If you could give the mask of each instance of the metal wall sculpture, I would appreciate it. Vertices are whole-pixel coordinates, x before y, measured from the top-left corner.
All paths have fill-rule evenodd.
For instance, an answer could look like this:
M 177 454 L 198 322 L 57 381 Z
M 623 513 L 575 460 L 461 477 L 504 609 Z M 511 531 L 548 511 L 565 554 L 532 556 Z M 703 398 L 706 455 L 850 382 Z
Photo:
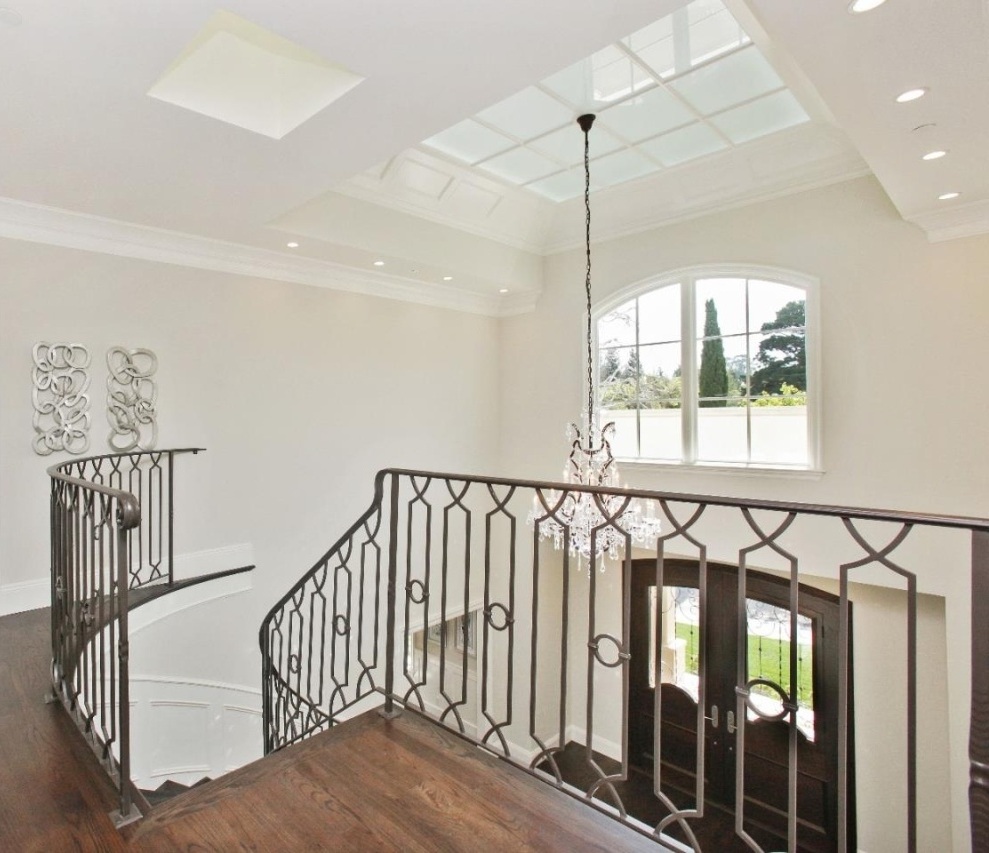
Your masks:
M 156 447 L 158 434 L 156 403 L 157 397 L 157 386 L 154 377 L 157 370 L 157 357 L 150 349 L 128 349 L 117 346 L 109 349 L 107 353 L 107 364 L 109 371 L 107 379 L 107 415 L 111 430 L 108 436 L 109 447 L 118 452 L 126 452 L 134 449 L 149 450 Z
M 91 359 L 87 348 L 80 344 L 39 342 L 33 346 L 32 395 L 34 408 L 33 425 L 36 434 L 33 441 L 34 452 L 42 456 L 59 451 L 80 454 L 88 450 L 90 421 L 88 388 L 90 383 L 89 367 Z

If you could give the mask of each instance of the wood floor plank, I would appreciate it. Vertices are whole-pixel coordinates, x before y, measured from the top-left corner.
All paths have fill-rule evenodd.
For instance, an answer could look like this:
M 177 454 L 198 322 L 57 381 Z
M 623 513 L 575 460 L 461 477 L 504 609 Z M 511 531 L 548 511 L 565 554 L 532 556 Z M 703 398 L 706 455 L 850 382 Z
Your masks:
M 140 822 L 117 832 L 107 814 L 118 805 L 113 787 L 63 709 L 43 702 L 49 676 L 49 635 L 47 611 L 0 618 L 0 848 L 0 853 L 58 853 L 62 851 L 158 853 L 295 853 L 299 851 L 366 851 L 370 853 L 448 853 L 525 850 L 612 853 L 659 850 L 652 842 L 411 712 L 389 721 L 371 712 L 167 801 Z

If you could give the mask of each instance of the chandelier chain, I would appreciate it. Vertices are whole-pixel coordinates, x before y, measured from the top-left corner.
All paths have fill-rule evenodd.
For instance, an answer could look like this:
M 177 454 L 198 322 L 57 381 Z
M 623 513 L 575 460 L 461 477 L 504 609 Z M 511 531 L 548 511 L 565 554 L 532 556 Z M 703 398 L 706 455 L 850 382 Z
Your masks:
M 591 249 L 590 234 L 591 220 L 590 197 L 589 144 L 590 123 L 584 129 L 584 151 L 585 185 L 584 197 L 585 205 L 585 238 L 586 272 L 585 284 L 586 298 L 586 314 L 587 380 L 588 403 L 587 407 L 588 417 L 587 434 L 588 448 L 592 448 L 593 436 L 594 412 L 593 356 L 592 345 L 592 312 L 591 273 Z

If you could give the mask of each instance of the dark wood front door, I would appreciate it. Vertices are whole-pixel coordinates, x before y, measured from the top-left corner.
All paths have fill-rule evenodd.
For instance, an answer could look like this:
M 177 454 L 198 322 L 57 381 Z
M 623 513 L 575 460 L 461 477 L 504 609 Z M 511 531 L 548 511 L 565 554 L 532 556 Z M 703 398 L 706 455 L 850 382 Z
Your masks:
M 744 828 L 760 843 L 786 850 L 791 748 L 796 758 L 798 849 L 804 851 L 837 850 L 838 598 L 800 584 L 795 649 L 791 659 L 790 583 L 785 579 L 751 570 L 746 571 L 744 605 L 740 599 L 737 567 L 709 563 L 702 578 L 697 561 L 664 560 L 662 588 L 657 588 L 657 568 L 654 559 L 632 562 L 631 662 L 629 720 L 629 753 L 632 766 L 650 775 L 654 769 L 656 689 L 660 691 L 661 792 L 680 808 L 697 807 L 698 728 L 704 735 L 704 802 L 708 820 L 733 821 L 738 809 L 737 781 L 738 747 L 743 737 L 736 686 L 750 689 L 753 708 L 744 707 Z M 786 706 L 793 695 L 797 704 L 795 732 Z M 854 841 L 854 818 L 850 817 L 849 840 Z M 791 690 L 791 672 L 797 685 Z

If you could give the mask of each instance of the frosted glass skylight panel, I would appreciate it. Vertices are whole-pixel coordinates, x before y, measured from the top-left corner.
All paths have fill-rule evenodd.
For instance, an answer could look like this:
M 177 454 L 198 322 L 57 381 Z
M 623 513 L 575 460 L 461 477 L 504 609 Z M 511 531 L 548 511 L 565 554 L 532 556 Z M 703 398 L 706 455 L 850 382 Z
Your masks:
M 630 101 L 613 106 L 601 112 L 598 118 L 602 124 L 627 141 L 634 143 L 695 120 L 693 114 L 671 94 L 662 89 L 654 89 Z
M 640 144 L 640 148 L 648 154 L 658 160 L 667 168 L 708 155 L 727 148 L 729 144 L 706 124 L 696 123 Z
M 691 65 L 695 65 L 746 44 L 749 40 L 741 27 L 720 0 L 696 0 L 687 7 L 689 22 L 689 53 Z
M 530 87 L 513 96 L 479 113 L 477 117 L 483 121 L 523 141 L 528 141 L 547 132 L 571 123 L 574 118 L 572 111 L 557 100 L 536 88 Z
M 572 166 L 583 162 L 584 148 L 584 140 L 582 134 L 574 123 L 529 143 L 530 147 L 567 165 Z M 622 147 L 622 143 L 602 127 L 595 125 L 590 136 L 590 146 L 591 156 L 603 155 Z
M 789 90 L 784 90 L 716 116 L 710 120 L 737 145 L 805 122 L 810 119 Z
M 782 81 L 770 65 L 754 46 L 693 71 L 670 83 L 671 87 L 703 114 L 709 115 L 782 87 Z
M 523 184 L 546 176 L 561 169 L 560 165 L 526 148 L 519 147 L 479 164 L 479 167 L 514 184 Z
M 528 188 L 555 202 L 561 202 L 581 195 L 584 190 L 585 178 L 583 168 L 565 171 L 526 185 Z M 592 178 L 592 190 L 596 187 Z
M 513 147 L 515 143 L 507 137 L 490 129 L 471 119 L 468 119 L 424 141 L 425 145 L 463 161 L 472 164 Z
M 610 186 L 640 177 L 659 170 L 659 167 L 647 158 L 630 148 L 593 160 L 591 171 L 595 180 L 603 186 Z
M 675 71 L 675 55 L 672 16 L 667 16 L 623 39 L 622 43 L 631 50 L 658 76 L 665 77 L 672 75 Z
M 613 102 L 627 97 L 655 84 L 653 78 L 623 52 L 612 45 L 544 80 L 541 85 L 558 95 L 579 110 L 594 110 Z

